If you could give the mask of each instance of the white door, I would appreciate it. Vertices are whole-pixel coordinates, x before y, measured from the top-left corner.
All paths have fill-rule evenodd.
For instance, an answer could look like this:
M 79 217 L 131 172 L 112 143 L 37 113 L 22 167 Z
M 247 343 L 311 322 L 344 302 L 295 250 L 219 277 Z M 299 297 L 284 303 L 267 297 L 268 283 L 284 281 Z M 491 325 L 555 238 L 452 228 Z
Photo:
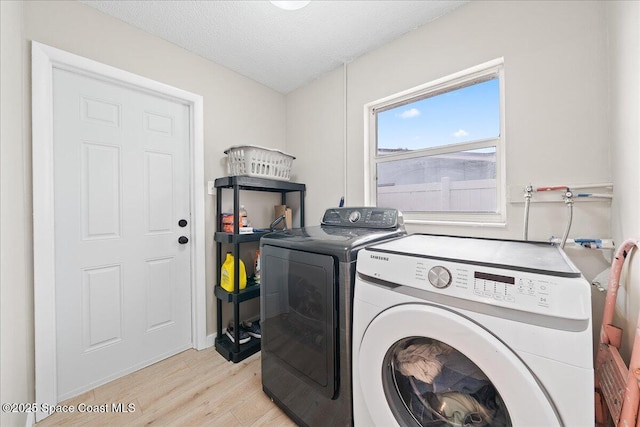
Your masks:
M 180 235 L 190 239 L 189 196 L 189 168 L 190 122 L 188 106 L 131 88 L 56 68 L 53 72 L 53 120 L 55 219 L 55 275 L 57 386 L 58 399 L 62 400 L 191 347 L 190 247 L 179 242 Z M 188 223 L 183 227 L 178 224 L 183 219 Z

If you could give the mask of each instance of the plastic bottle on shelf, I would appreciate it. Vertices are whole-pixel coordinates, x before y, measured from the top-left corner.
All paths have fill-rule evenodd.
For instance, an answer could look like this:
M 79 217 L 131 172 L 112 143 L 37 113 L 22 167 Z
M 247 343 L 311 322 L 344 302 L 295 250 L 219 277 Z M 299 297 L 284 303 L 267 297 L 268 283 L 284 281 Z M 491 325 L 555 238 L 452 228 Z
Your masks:
M 248 225 L 248 221 L 247 212 L 243 204 L 242 206 L 241 204 L 239 214 L 240 218 L 239 219 L 241 228 L 242 227 L 247 227 Z
M 228 292 L 234 292 L 234 270 L 235 258 L 231 252 L 227 252 L 226 258 L 221 268 L 221 273 L 220 286 Z M 247 280 L 246 270 L 243 261 L 239 258 L 239 289 L 243 289 L 246 288 Z

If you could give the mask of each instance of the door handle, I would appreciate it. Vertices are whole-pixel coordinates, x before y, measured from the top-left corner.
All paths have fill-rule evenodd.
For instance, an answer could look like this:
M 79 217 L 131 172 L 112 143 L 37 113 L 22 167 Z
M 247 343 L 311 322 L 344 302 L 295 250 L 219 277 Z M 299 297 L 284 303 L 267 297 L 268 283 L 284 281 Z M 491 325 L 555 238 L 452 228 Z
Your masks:
M 178 225 L 183 228 L 183 227 L 187 226 L 188 223 L 187 222 L 185 219 L 181 219 L 180 221 L 179 219 Z
M 180 236 L 178 240 L 179 243 L 182 244 L 187 244 L 189 240 L 186 236 Z

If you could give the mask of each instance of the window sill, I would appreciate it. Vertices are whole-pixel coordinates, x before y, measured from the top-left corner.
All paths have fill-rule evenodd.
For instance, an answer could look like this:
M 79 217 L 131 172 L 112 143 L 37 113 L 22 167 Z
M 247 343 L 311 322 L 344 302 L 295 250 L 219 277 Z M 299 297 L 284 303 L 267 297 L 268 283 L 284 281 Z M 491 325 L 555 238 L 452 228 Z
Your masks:
M 405 224 L 416 225 L 429 225 L 452 226 L 474 227 L 493 228 L 506 228 L 507 224 L 503 221 L 498 222 L 478 221 L 456 220 L 415 219 L 409 219 L 405 218 L 404 221 Z
M 403 212 L 404 224 L 419 225 L 458 226 L 467 227 L 478 227 L 501 228 L 506 228 L 507 220 L 504 214 L 497 212 L 492 213 L 456 212 Z

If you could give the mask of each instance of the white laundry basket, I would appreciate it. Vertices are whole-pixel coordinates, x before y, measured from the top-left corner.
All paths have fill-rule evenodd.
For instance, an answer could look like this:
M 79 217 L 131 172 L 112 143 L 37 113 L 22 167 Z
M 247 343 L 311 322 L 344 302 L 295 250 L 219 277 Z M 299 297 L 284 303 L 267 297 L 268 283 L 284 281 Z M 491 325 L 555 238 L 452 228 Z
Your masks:
M 282 151 L 249 145 L 242 146 L 234 146 L 224 151 L 227 156 L 228 176 L 246 176 L 266 178 L 281 180 L 290 180 L 291 169 L 294 157 Z

